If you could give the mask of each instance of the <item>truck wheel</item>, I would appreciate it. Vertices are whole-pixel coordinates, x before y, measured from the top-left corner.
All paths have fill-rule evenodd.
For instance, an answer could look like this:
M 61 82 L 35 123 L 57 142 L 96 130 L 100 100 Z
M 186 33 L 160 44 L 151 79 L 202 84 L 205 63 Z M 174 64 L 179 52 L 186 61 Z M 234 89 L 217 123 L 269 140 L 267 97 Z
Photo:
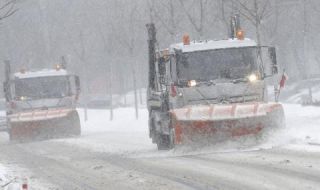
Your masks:
M 81 135 L 81 130 L 80 119 L 78 114 L 77 111 L 73 111 L 66 117 L 63 126 L 66 132 L 66 134 L 64 135 L 79 136 Z
M 171 149 L 168 147 L 170 147 L 169 142 L 169 135 L 166 135 L 160 134 L 157 140 L 157 144 L 158 150 L 167 150 Z
M 157 139 L 157 137 L 155 129 L 155 121 L 153 112 L 152 112 L 150 117 L 149 120 L 149 136 L 152 140 L 152 143 L 156 143 Z
M 81 128 L 80 119 L 77 111 L 75 111 L 71 113 L 71 126 L 72 130 L 71 131 L 71 135 L 78 136 L 82 135 L 81 134 Z
M 174 141 L 174 131 L 171 127 L 170 132 L 170 134 L 168 135 L 164 134 L 160 134 L 158 135 L 157 144 L 158 150 L 168 150 L 173 149 L 175 144 Z

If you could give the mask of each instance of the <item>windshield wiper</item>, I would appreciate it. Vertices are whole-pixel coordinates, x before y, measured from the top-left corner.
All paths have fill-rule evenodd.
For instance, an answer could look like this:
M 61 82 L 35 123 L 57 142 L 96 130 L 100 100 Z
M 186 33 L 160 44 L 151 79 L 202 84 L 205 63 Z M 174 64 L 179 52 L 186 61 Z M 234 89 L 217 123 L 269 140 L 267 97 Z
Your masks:
M 198 93 L 199 94 L 201 95 L 203 99 L 207 104 L 208 105 L 210 105 L 210 103 L 207 97 L 204 95 L 202 93 L 198 88 L 195 88 L 195 89 Z
M 205 83 L 209 86 L 214 85 L 216 85 L 216 82 L 213 80 L 211 80 Z
M 213 80 L 208 80 L 210 81 L 206 80 L 195 80 L 197 81 L 197 85 L 205 85 L 209 86 L 216 85 L 215 81 Z
M 239 83 L 249 82 L 248 81 L 248 79 L 246 78 L 239 78 L 237 79 L 233 79 L 232 81 L 234 84 Z

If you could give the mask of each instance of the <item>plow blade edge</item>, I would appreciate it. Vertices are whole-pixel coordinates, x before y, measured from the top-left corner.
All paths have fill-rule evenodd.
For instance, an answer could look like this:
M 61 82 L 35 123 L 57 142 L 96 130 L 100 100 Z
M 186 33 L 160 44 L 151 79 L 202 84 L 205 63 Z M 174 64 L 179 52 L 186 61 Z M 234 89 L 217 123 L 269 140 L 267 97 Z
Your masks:
M 27 120 L 13 121 L 10 123 L 9 134 L 11 141 L 26 141 L 39 140 L 69 136 L 79 136 L 81 133 L 81 129 L 79 117 L 77 111 L 72 111 L 62 117 L 42 119 L 43 120 Z
M 254 103 L 250 104 L 241 104 L 219 105 L 195 106 L 171 110 L 172 124 L 175 134 L 175 144 L 180 144 L 190 142 L 197 142 L 203 139 L 215 141 L 222 141 L 242 136 L 251 135 L 255 135 L 257 136 L 267 129 L 276 129 L 284 127 L 284 114 L 282 105 L 277 103 Z

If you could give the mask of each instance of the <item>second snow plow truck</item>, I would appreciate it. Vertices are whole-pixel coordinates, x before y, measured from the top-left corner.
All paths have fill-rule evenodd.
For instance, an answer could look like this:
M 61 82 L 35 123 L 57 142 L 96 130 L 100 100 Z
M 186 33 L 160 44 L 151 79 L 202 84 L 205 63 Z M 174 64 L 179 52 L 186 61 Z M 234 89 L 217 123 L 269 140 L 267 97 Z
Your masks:
M 77 136 L 81 134 L 80 120 L 76 108 L 76 103 L 78 99 L 80 91 L 80 81 L 78 76 L 70 74 L 66 71 L 65 64 L 56 65 L 56 69 L 49 69 L 33 71 L 27 71 L 23 69 L 19 72 L 12 73 L 10 62 L 6 60 L 5 65 L 5 73 L 4 92 L 7 105 L 6 107 L 7 123 L 7 129 L 11 141 L 23 141 L 38 140 L 66 136 Z
M 197 143 L 205 139 L 206 143 L 212 141 L 216 142 L 249 135 L 259 136 L 267 130 L 280 128 L 285 125 L 284 111 L 282 105 L 276 102 L 269 102 L 267 95 L 267 85 L 266 80 L 272 79 L 277 80 L 278 69 L 275 48 L 258 46 L 255 41 L 245 38 L 236 17 L 233 16 L 230 39 L 215 41 L 190 41 L 189 36 L 185 35 L 182 43 L 171 45 L 169 49 L 159 51 L 157 47 L 156 32 L 154 24 L 147 24 L 149 38 L 148 42 L 149 48 L 149 78 L 148 95 L 149 127 L 150 137 L 159 149 L 170 149 L 179 144 Z

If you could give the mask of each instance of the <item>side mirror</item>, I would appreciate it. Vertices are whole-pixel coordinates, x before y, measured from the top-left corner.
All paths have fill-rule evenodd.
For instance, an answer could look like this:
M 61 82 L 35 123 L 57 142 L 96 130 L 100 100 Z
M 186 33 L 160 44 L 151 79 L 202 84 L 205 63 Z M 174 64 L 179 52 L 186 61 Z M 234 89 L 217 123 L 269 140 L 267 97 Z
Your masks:
M 273 75 L 278 74 L 278 67 L 277 63 L 276 48 L 274 47 L 269 47 L 268 50 L 269 56 L 272 63 L 271 70 Z

